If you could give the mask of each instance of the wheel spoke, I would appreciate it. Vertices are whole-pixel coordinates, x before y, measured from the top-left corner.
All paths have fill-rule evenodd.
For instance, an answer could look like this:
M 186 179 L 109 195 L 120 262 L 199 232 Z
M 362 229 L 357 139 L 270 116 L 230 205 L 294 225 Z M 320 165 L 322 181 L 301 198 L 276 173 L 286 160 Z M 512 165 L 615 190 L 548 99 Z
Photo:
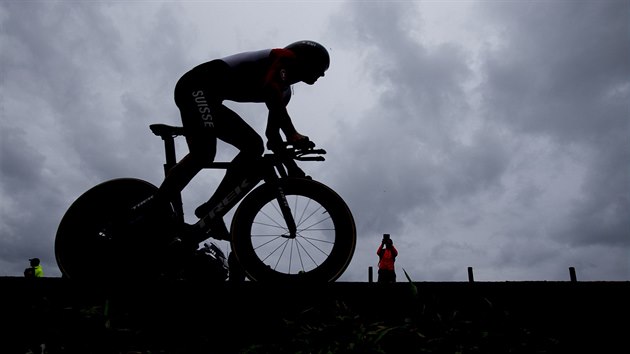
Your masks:
M 326 243 L 332 245 L 334 245 L 335 242 L 333 241 L 324 240 L 311 237 L 304 236 L 300 235 L 300 237 L 310 242 L 311 241 L 316 241 L 322 243 Z
M 277 270 L 278 265 L 283 256 L 286 249 L 286 247 L 289 242 L 288 240 L 284 242 L 283 241 L 283 245 L 282 250 L 280 254 L 276 263 L 276 264 L 273 269 L 276 270 Z
M 320 206 L 320 207 L 314 210 L 305 218 L 301 218 L 299 223 L 297 223 L 298 225 L 298 227 L 302 224 L 309 220 L 314 214 L 323 208 L 323 207 Z M 305 213 L 302 213 L 302 217 L 304 214 Z M 309 202 L 308 204 L 310 204 L 310 199 Z M 307 209 L 303 210 L 306 211 L 306 210 Z
M 257 246 L 254 248 L 255 250 L 267 245 L 268 244 L 276 240 L 281 238 L 281 236 L 277 236 L 277 235 L 270 236 L 264 235 L 259 237 L 274 237 L 274 238 Z M 253 234 L 252 236 L 254 236 Z
M 306 248 L 298 241 L 298 245 L 301 246 L 305 254 L 310 258 L 314 265 L 315 264 L 317 266 L 319 265 L 316 260 L 312 257 Z
M 330 220 L 330 218 L 326 218 L 326 219 L 321 220 L 314 223 L 302 229 L 303 230 L 307 231 L 318 230 L 334 230 L 334 228 L 315 229 L 314 230 L 314 226 L 318 225 L 328 220 Z
M 279 228 L 286 229 L 286 226 L 284 226 L 281 224 L 280 224 L 279 220 L 283 220 L 283 218 L 282 217 L 278 218 L 274 218 L 272 217 L 267 213 L 263 210 L 261 210 L 261 213 L 266 217 L 274 224 Z M 278 214 L 279 215 L 281 216 L 282 215 L 280 210 L 272 203 L 270 203 Z
M 312 200 L 313 199 L 307 199 L 306 205 L 303 208 L 299 218 L 296 218 L 296 223 L 298 226 L 302 223 L 304 216 L 305 213 L 308 209 Z M 297 206 L 298 196 L 296 194 L 295 199 L 295 207 L 294 209 L 297 216 L 298 207 L 297 209 Z
M 300 237 L 303 239 L 314 248 L 321 252 L 323 255 L 328 256 L 329 254 L 313 243 L 310 239 L 305 237 Z M 325 242 L 329 244 L 334 244 L 334 242 Z M 317 240 L 317 241 L 324 242 L 326 241 Z
M 300 243 L 298 242 L 296 242 L 296 250 L 298 254 L 298 257 L 300 261 L 302 271 L 306 271 L 304 265 L 304 264 L 300 250 Z M 308 256 L 308 253 L 307 254 Z
M 286 244 L 286 241 L 283 241 L 282 243 L 271 252 L 263 259 L 260 259 L 264 262 L 270 257 L 278 251 L 282 246 Z M 272 242 L 270 241 L 266 243 L 269 244 L 267 243 Z

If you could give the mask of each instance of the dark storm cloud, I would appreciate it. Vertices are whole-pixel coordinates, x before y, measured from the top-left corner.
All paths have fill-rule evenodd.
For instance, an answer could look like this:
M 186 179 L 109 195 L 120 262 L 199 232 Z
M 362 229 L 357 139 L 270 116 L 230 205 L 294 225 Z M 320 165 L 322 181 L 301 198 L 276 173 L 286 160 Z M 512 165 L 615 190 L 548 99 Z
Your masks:
M 473 194 L 479 189 L 492 188 L 506 164 L 506 152 L 496 137 L 479 134 L 468 144 L 463 144 L 453 127 L 465 123 L 471 117 L 465 112 L 469 107 L 464 86 L 472 77 L 465 50 L 454 44 L 428 46 L 419 39 L 415 31 L 423 26 L 422 14 L 413 3 L 367 3 L 351 2 L 349 11 L 354 15 L 345 26 L 351 34 L 348 45 L 365 52 L 367 66 L 375 87 L 382 91 L 375 110 L 360 120 L 355 127 L 348 128 L 360 133 L 350 133 L 352 150 L 349 154 L 355 162 L 353 166 L 361 171 L 359 180 L 352 180 L 347 188 L 353 191 L 351 199 L 355 200 L 365 223 L 361 225 L 362 233 L 378 230 L 390 230 L 394 233 L 398 232 L 403 219 L 414 209 L 427 209 L 429 217 L 441 204 Z
M 630 199 L 630 172 L 628 166 L 630 155 L 627 148 L 628 141 L 626 137 L 617 141 L 611 140 L 609 146 L 605 145 L 600 147 L 594 154 L 590 162 L 586 180 L 583 186 L 581 200 L 571 210 L 569 222 L 559 233 L 559 237 L 566 242 L 576 246 L 607 245 L 626 248 L 630 248 Z M 630 132 L 630 128 L 625 130 Z
M 512 129 L 535 134 L 551 134 L 557 139 L 593 143 L 602 143 L 610 137 L 611 131 L 627 128 L 627 97 L 630 69 L 630 48 L 628 44 L 627 2 L 617 1 L 581 1 L 572 3 L 556 2 L 534 6 L 530 4 L 486 5 L 498 30 L 502 32 L 500 50 L 485 59 L 485 68 L 488 79 L 485 91 L 488 104 L 493 107 L 494 118 L 509 123 Z
M 80 5 L 62 12 L 46 4 L 9 2 L 3 5 L 3 9 L 8 15 L 3 24 L 3 50 L 1 56 L 3 103 L 1 154 L 1 189 L 3 197 L 0 230 L 2 236 L 0 248 L 3 252 L 3 260 L 22 265 L 23 261 L 36 255 L 41 256 L 44 262 L 50 262 L 50 252 L 53 229 L 60 216 L 60 187 L 52 177 L 54 166 L 50 166 L 50 140 L 40 138 L 44 133 L 61 132 L 71 141 L 80 134 L 66 134 L 68 124 L 61 119 L 74 120 L 71 112 L 75 102 L 83 96 L 84 88 L 77 83 L 77 76 L 83 75 L 84 71 L 77 68 L 82 64 L 73 60 L 75 51 L 81 50 L 80 41 L 73 42 L 72 38 L 77 36 L 68 25 L 80 10 Z M 89 11 L 84 14 L 88 20 L 92 15 Z
M 120 35 L 110 19 L 100 13 L 98 7 L 87 3 L 65 3 L 11 2 L 7 4 L 10 15 L 4 26 L 11 50 L 3 55 L 3 68 L 7 73 L 7 82 L 13 90 L 10 94 L 18 100 L 20 105 L 13 112 L 18 115 L 11 119 L 26 122 L 30 129 L 48 129 L 63 136 L 67 143 L 81 148 L 73 151 L 81 155 L 83 173 L 98 174 L 114 165 L 106 160 L 105 154 L 97 151 L 104 136 L 115 136 L 108 127 L 110 116 L 101 100 L 103 87 L 97 87 L 98 78 L 109 73 L 125 71 L 117 54 Z
M 1 5 L 0 14 L 4 14 L 2 29 L 2 49 L 0 53 L 2 76 L 2 130 L 0 134 L 2 211 L 0 223 L 2 261 L 11 263 L 16 269 L 2 271 L 19 274 L 27 258 L 39 256 L 51 275 L 55 275 L 53 244 L 56 228 L 65 210 L 77 196 L 95 184 L 111 178 L 132 175 L 159 182 L 161 167 L 159 141 L 151 136 L 147 125 L 160 120 L 170 122 L 172 112 L 172 88 L 182 52 L 173 13 L 166 9 L 144 5 L 140 13 L 104 3 L 76 2 L 8 2 Z M 146 22 L 142 15 L 150 15 L 152 20 Z M 177 6 L 164 6 L 173 11 Z
M 31 186 L 41 183 L 43 179 L 42 172 L 45 157 L 35 149 L 29 143 L 25 138 L 24 132 L 17 128 L 7 128 L 0 131 L 0 150 L 2 153 L 0 156 L 3 175 L 3 181 L 17 190 L 23 190 L 27 189 Z
M 355 125 L 346 127 L 350 157 L 342 163 L 353 168 L 342 186 L 357 216 L 360 234 L 373 243 L 380 233 L 390 231 L 417 252 L 425 252 L 433 262 L 425 261 L 433 274 L 452 275 L 469 263 L 483 264 L 496 270 L 530 268 L 529 273 L 566 261 L 578 263 L 596 277 L 622 279 L 628 276 L 627 264 L 620 264 L 630 243 L 630 179 L 628 139 L 629 128 L 630 62 L 627 25 L 628 3 L 619 1 L 588 2 L 481 2 L 471 7 L 467 25 L 475 30 L 467 35 L 474 43 L 425 42 L 422 6 L 409 2 L 349 3 L 343 17 L 339 17 L 338 30 L 344 32 L 347 45 L 363 54 L 365 71 L 371 79 L 377 100 Z M 457 257 L 436 257 L 437 250 L 452 249 L 455 244 Z M 441 234 L 445 241 L 429 240 L 421 234 L 428 231 L 431 238 Z M 419 274 L 426 272 L 417 263 L 411 269 Z M 432 253 L 422 249 L 434 246 Z
M 630 131 L 630 49 L 628 39 L 628 3 L 620 1 L 585 2 L 552 2 L 534 6 L 530 4 L 486 4 L 485 8 L 502 34 L 500 49 L 488 55 L 485 61 L 486 80 L 484 90 L 489 117 L 522 134 L 548 136 L 567 152 L 577 145 L 583 153 L 576 157 L 586 169 L 586 177 L 574 204 L 564 226 L 554 236 L 576 246 L 595 244 L 604 244 L 630 246 L 630 171 L 627 167 L 630 156 L 628 135 Z
M 49 183 L 50 174 L 45 167 L 45 156 L 36 149 L 25 137 L 25 133 L 17 128 L 7 128 L 0 131 L 0 169 L 2 177 L 0 184 L 0 192 L 3 197 L 0 208 L 2 217 L 0 225 L 0 257 L 3 261 L 14 262 L 24 261 L 30 257 L 41 254 L 49 253 L 45 242 L 24 243 L 23 232 L 31 232 L 36 235 L 50 235 L 49 226 L 54 223 L 55 213 L 50 211 L 60 207 L 59 199 L 60 193 L 56 186 Z

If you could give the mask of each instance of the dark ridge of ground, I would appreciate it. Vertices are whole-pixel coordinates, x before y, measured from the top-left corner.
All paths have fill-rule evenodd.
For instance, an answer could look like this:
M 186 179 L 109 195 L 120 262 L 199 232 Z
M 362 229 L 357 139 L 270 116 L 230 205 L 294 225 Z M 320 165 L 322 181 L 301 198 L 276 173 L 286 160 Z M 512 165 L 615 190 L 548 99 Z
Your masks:
M 56 278 L 31 279 L 8 277 L 0 278 L 1 330 L 0 353 L 26 353 L 29 348 L 44 343 L 48 353 L 317 353 L 569 353 L 573 352 L 614 353 L 629 352 L 630 282 L 420 282 L 383 285 L 374 283 L 344 283 L 291 285 L 251 283 L 143 282 L 118 283 L 108 287 Z

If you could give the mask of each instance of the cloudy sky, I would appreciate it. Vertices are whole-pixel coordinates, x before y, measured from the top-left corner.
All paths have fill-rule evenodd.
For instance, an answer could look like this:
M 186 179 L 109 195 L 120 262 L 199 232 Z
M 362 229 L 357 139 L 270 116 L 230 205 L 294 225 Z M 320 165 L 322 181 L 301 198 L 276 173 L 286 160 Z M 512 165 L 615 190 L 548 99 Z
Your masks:
M 401 277 L 403 267 L 415 281 L 466 281 L 468 267 L 474 267 L 476 281 L 569 280 L 568 267 L 575 267 L 580 280 L 630 280 L 630 3 L 626 1 L 591 0 L 543 1 L 180 1 L 4 1 L 0 2 L 0 276 L 20 276 L 30 257 L 41 257 L 47 276 L 60 276 L 54 257 L 54 233 L 65 210 L 79 195 L 97 183 L 116 177 L 138 177 L 160 185 L 163 159 L 161 141 L 147 130 L 150 123 L 180 124 L 179 114 L 172 97 L 174 85 L 183 72 L 200 63 L 236 52 L 283 46 L 300 39 L 316 39 L 329 49 L 332 59 L 330 71 L 315 85 L 296 84 L 289 110 L 298 129 L 328 151 L 327 161 L 302 164 L 307 172 L 339 192 L 349 203 L 358 227 L 358 244 L 353 261 L 341 281 L 366 281 L 368 267 L 377 265 L 376 251 L 383 233 L 390 233 L 400 252 L 397 265 Z M 183 193 L 188 214 L 211 194 L 222 173 L 204 170 Z M 263 134 L 266 114 L 263 104 L 227 104 Z M 229 160 L 237 152 L 230 146 L 221 144 L 218 159 Z M 230 244 L 216 242 L 226 253 Z M 182 155 L 187 149 L 182 142 L 178 147 Z

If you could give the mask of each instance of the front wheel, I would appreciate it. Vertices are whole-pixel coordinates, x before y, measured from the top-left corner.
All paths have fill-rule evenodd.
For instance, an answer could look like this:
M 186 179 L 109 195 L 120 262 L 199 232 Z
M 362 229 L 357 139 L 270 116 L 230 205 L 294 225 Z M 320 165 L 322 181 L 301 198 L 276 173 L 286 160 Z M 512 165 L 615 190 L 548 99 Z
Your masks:
M 264 184 L 253 191 L 244 199 L 234 215 L 232 225 L 232 249 L 249 278 L 256 281 L 288 281 L 333 282 L 341 276 L 349 264 L 353 255 L 356 243 L 356 230 L 353 217 L 346 203 L 336 192 L 319 182 L 307 179 L 289 178 L 279 182 L 297 226 L 297 234 L 293 237 L 288 229 L 277 202 L 278 188 L 270 184 Z

